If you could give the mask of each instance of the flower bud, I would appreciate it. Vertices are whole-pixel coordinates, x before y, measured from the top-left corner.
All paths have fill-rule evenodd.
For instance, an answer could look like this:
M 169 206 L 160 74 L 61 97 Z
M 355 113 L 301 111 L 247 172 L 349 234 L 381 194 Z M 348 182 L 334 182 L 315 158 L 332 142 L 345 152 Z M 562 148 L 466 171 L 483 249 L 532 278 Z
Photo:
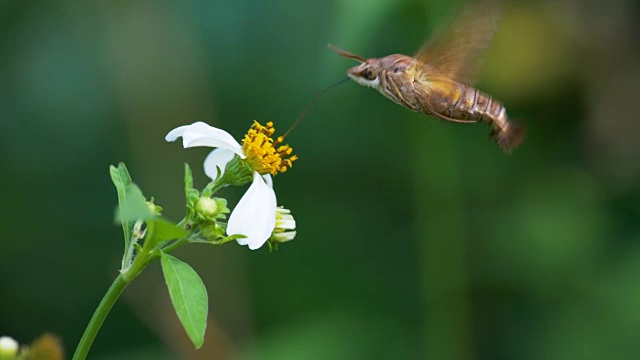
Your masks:
M 276 249 L 278 244 L 290 241 L 294 239 L 296 235 L 296 224 L 295 220 L 291 214 L 290 210 L 279 206 L 276 210 L 276 222 L 275 227 L 269 240 L 270 247 L 275 245 Z
M 0 339 L 0 359 L 13 359 L 18 351 L 19 345 L 17 341 L 10 337 L 6 336 L 2 336 Z
M 157 216 L 161 215 L 163 208 L 155 204 L 154 205 L 154 200 L 152 197 L 151 200 L 147 202 L 147 207 L 148 205 L 149 210 L 153 215 Z
M 206 196 L 201 196 L 196 202 L 194 207 L 196 216 L 198 220 L 204 220 L 205 222 L 212 221 L 214 222 L 218 219 L 224 219 L 230 211 L 227 206 L 226 199 L 220 198 L 210 198 Z
M 196 201 L 195 209 L 196 213 L 204 218 L 213 219 L 220 213 L 220 209 L 217 203 L 214 199 L 207 197 L 201 197 Z
M 213 221 L 209 221 L 204 224 L 200 227 L 202 235 L 208 242 L 213 242 L 218 240 L 225 235 L 225 229 Z

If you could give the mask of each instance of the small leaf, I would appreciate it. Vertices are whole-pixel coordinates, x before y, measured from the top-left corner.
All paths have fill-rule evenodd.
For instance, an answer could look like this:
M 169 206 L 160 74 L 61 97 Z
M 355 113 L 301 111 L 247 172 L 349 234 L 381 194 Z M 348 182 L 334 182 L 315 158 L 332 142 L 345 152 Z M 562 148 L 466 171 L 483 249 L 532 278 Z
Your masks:
M 184 178 L 185 186 L 185 193 L 188 194 L 190 189 L 193 189 L 193 181 L 192 172 L 188 164 L 189 163 L 185 163 L 185 174 Z
M 123 222 L 134 222 L 138 220 L 146 220 L 154 217 L 154 215 L 151 211 L 141 190 L 134 184 L 130 183 L 125 189 L 125 198 L 124 203 L 120 205 L 118 217 Z
M 190 220 L 193 216 L 193 208 L 195 204 L 200 196 L 199 191 L 193 188 L 193 181 L 192 172 L 188 164 L 186 162 L 184 165 L 185 173 L 184 177 L 185 187 L 185 198 L 187 211 L 186 218 Z
M 154 241 L 162 241 L 176 239 L 180 239 L 186 237 L 189 233 L 182 228 L 162 218 L 157 218 L 153 220 L 154 226 Z
M 222 171 L 220 167 L 216 165 L 216 170 L 217 174 L 215 179 L 208 184 L 203 190 L 202 192 L 202 196 L 207 197 L 211 197 L 219 187 L 220 185 L 220 179 L 222 175 Z
M 198 191 L 194 189 L 191 189 L 187 195 L 187 199 L 189 204 L 195 204 L 200 197 L 200 195 Z
M 208 299 L 206 289 L 202 281 L 195 271 L 187 264 L 172 256 L 162 253 L 161 256 L 161 263 L 165 279 L 171 300 L 175 310 L 186 332 L 196 348 L 200 348 L 203 344 L 208 310 Z
M 119 207 L 123 207 L 123 206 L 126 201 L 126 188 L 132 183 L 131 178 L 124 163 L 119 163 L 117 169 L 114 165 L 110 166 L 110 175 L 113 183 L 116 188 L 118 197 Z M 122 225 L 124 234 L 125 246 L 125 252 L 129 247 L 131 241 L 132 231 L 135 220 L 131 221 L 122 221 Z

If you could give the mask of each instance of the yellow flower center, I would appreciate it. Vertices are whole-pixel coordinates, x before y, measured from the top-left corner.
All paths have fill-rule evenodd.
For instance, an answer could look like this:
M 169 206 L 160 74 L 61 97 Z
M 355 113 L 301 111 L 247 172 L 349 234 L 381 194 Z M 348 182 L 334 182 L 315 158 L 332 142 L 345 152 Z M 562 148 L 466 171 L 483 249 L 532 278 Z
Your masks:
M 293 149 L 287 145 L 281 145 L 284 139 L 282 135 L 274 140 L 271 136 L 276 132 L 272 122 L 268 122 L 265 127 L 255 121 L 245 136 L 243 140 L 243 150 L 248 162 L 254 170 L 261 174 L 270 174 L 275 175 L 281 172 L 285 172 L 288 168 L 292 167 L 292 163 L 297 159 L 297 155 L 292 155 Z

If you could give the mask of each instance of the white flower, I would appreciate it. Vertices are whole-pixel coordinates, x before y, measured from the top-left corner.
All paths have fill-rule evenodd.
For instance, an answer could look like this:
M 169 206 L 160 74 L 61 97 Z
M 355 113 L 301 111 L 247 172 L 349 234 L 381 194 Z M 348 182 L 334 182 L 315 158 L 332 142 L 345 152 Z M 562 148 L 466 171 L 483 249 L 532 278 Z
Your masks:
M 7 336 L 2 336 L 0 339 L 0 358 L 12 358 L 17 353 L 19 346 L 18 342 L 12 338 Z
M 226 131 L 212 127 L 202 122 L 197 122 L 190 125 L 182 126 L 170 131 L 165 138 L 166 141 L 175 141 L 179 137 L 183 137 L 183 144 L 184 148 L 200 146 L 217 147 L 206 158 L 204 164 L 205 173 L 214 180 L 217 175 L 218 169 L 224 173 L 226 164 L 236 155 L 243 159 L 254 169 L 252 183 L 230 215 L 227 228 L 227 234 L 231 235 L 240 234 L 246 236 L 236 241 L 241 245 L 247 245 L 252 250 L 258 249 L 269 239 L 276 224 L 276 196 L 272 186 L 271 174 L 285 171 L 297 158 L 291 155 L 292 149 L 284 144 L 277 147 L 282 141 L 282 137 L 274 140 L 270 137 L 274 131 L 272 122 L 265 127 L 255 122 L 245 137 L 242 146 Z
M 296 223 L 294 218 L 291 214 L 291 210 L 281 207 L 276 208 L 276 222 L 271 239 L 271 241 L 278 243 L 282 243 L 290 241 L 294 239 L 296 235 Z

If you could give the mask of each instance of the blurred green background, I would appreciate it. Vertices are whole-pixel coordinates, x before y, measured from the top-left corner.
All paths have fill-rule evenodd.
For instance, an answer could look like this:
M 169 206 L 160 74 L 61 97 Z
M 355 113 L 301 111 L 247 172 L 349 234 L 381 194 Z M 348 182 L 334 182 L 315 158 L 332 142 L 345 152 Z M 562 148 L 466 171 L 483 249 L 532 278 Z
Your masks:
M 279 203 L 293 210 L 299 228 L 296 240 L 271 253 L 266 248 L 253 252 L 232 243 L 218 248 L 192 244 L 175 254 L 198 270 L 210 293 L 210 318 L 204 347 L 194 352 L 171 307 L 158 264 L 151 266 L 125 292 L 102 328 L 89 358 L 100 359 L 640 359 L 640 107 L 639 1 L 592 1 L 550 0 L 505 2 L 499 32 L 484 59 L 479 87 L 504 102 L 510 114 L 530 127 L 526 143 L 509 156 L 487 139 L 488 127 L 450 124 L 401 108 L 374 91 L 349 82 L 329 92 L 287 140 L 300 158 L 292 170 L 274 179 Z M 201 120 L 241 137 L 254 120 L 271 121 L 284 133 L 314 93 L 341 78 L 353 63 L 326 49 L 328 42 L 367 57 L 414 52 L 429 33 L 454 17 L 459 4 L 448 0 L 219 1 L 89 1 L 34 1 L 3 1 L 0 5 L 0 149 L 0 185 L 3 195 L 0 220 L 0 333 L 26 343 L 45 331 L 60 335 L 70 355 L 100 299 L 117 273 L 122 249 L 121 228 L 113 223 L 116 194 L 108 176 L 108 166 L 123 160 L 147 196 L 154 196 L 169 218 L 177 221 L 183 216 L 183 162 L 188 161 L 196 174 L 196 185 L 203 187 L 207 179 L 198 169 L 209 149 L 183 149 L 162 139 L 171 128 Z M 244 189 L 224 190 L 233 205 Z

